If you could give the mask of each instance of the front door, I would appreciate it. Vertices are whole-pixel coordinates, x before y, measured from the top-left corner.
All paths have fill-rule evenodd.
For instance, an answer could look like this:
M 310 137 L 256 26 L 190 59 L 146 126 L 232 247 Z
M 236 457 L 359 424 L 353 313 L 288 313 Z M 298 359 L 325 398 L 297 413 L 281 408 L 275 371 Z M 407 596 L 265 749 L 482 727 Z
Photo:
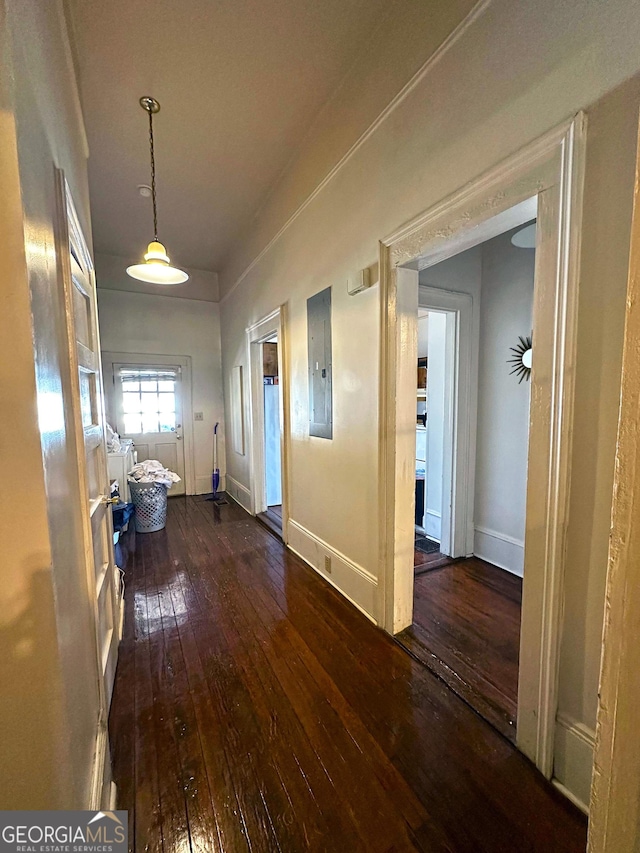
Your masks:
M 180 481 L 172 485 L 169 491 L 170 496 L 185 494 L 185 463 L 182 421 L 182 370 L 180 365 L 161 365 L 132 363 L 113 363 L 113 375 L 115 398 L 115 430 L 124 438 L 133 440 L 138 462 L 150 459 L 157 460 L 180 477 Z
M 92 799 L 95 807 L 101 805 L 108 794 L 109 775 L 107 721 L 117 662 L 117 652 L 122 626 L 122 599 L 119 572 L 114 561 L 113 532 L 110 502 L 110 486 L 107 468 L 104 423 L 104 404 L 98 326 L 95 277 L 91 258 L 64 176 L 58 172 L 59 195 L 64 213 L 60 243 L 60 252 L 64 270 L 63 274 L 69 360 L 72 378 L 72 404 L 80 489 L 84 499 L 83 524 L 87 579 L 96 637 L 96 664 L 100 698 L 99 718 L 96 722 L 96 748 Z

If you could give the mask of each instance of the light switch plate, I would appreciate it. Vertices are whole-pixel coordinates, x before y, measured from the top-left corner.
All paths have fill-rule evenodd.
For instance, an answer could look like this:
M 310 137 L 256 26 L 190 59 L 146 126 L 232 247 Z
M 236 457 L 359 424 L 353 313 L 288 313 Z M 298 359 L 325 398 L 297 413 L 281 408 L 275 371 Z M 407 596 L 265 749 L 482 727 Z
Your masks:
M 194 420 L 197 421 L 203 421 L 204 417 L 203 412 L 194 412 Z

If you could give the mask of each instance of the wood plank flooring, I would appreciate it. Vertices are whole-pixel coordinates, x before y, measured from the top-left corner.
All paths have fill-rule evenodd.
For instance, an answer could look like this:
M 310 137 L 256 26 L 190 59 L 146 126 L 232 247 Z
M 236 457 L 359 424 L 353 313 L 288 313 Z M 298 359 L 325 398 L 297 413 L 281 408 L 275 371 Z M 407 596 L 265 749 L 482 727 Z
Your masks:
M 483 853 L 570 853 L 585 850 L 586 820 L 512 746 L 429 671 L 368 620 L 237 505 L 217 506 L 198 498 L 171 498 L 166 531 L 143 535 L 127 534 L 125 635 L 121 647 L 110 725 L 114 777 L 118 787 L 119 807 L 129 810 L 132 851 L 253 853 L 316 851 L 331 853 Z
M 459 695 L 510 739 L 514 741 L 517 708 L 518 668 L 522 590 L 522 579 L 476 557 L 447 563 L 433 571 L 416 574 L 414 586 L 414 624 L 398 636 L 398 641 L 449 685 Z
M 268 506 L 265 512 L 260 513 L 255 517 L 276 535 L 280 538 L 282 538 L 282 506 L 279 505 Z
M 453 563 L 453 559 L 441 553 L 440 550 L 426 553 L 416 547 L 414 550 L 414 573 L 416 577 L 426 572 L 439 567 Z M 418 534 L 416 534 L 416 539 L 418 538 Z

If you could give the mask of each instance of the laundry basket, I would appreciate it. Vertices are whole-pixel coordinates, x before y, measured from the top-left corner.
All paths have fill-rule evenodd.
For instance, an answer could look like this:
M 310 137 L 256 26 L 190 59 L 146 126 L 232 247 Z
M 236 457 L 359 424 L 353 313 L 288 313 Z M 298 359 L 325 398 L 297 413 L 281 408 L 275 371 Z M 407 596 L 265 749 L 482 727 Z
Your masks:
M 166 523 L 167 501 L 167 487 L 163 484 L 152 482 L 130 482 L 129 487 L 132 501 L 135 507 L 135 526 L 136 532 L 143 533 L 158 531 L 164 529 Z

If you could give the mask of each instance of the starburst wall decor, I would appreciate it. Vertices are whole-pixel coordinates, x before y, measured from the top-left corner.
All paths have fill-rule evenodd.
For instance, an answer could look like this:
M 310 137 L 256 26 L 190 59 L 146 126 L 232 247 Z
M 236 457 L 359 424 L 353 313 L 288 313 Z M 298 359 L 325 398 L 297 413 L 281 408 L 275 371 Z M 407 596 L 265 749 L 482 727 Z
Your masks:
M 532 360 L 532 337 L 528 335 L 525 339 L 520 335 L 518 346 L 509 348 L 514 355 L 506 363 L 513 365 L 513 369 L 510 371 L 510 375 L 515 374 L 519 377 L 519 384 L 525 379 L 529 381 L 531 372 Z

